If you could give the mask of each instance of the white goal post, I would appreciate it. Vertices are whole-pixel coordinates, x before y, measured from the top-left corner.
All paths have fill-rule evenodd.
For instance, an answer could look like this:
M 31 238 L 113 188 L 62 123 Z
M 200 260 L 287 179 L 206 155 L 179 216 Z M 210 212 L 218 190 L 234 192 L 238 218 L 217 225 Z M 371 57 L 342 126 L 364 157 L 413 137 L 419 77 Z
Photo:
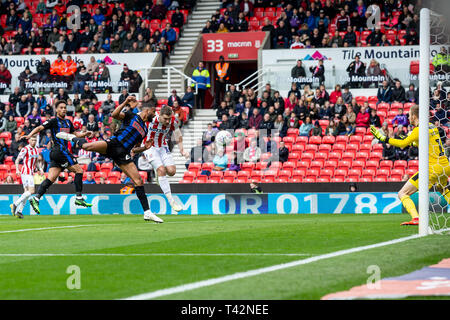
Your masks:
M 439 142 L 441 151 L 445 157 L 450 158 L 450 129 L 448 120 L 450 113 L 450 94 L 448 89 L 450 85 L 450 23 L 442 7 L 435 10 L 424 8 L 420 10 L 420 57 L 419 80 L 419 186 L 418 194 L 419 202 L 419 235 L 424 236 L 432 233 L 447 234 L 450 230 L 450 202 L 449 195 L 450 185 L 448 181 L 449 168 L 440 168 L 438 163 L 430 167 L 429 162 L 429 122 L 437 127 L 440 137 Z M 429 175 L 438 175 L 438 184 L 429 189 Z M 433 65 L 431 70 L 430 61 Z
M 420 12 L 420 46 L 419 79 L 419 200 L 419 235 L 423 236 L 429 234 L 429 192 L 428 188 L 429 174 L 428 158 L 429 142 L 428 125 L 429 127 L 429 106 L 430 102 L 429 91 L 430 59 L 430 10 L 424 7 Z

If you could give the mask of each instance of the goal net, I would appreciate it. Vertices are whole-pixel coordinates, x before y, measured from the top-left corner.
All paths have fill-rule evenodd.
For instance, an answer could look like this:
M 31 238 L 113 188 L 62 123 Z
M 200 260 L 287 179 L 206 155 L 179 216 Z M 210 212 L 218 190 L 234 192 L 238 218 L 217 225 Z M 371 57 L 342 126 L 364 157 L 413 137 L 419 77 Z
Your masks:
M 429 144 L 428 128 L 430 123 L 438 128 L 442 153 L 448 158 L 450 154 L 450 80 L 449 29 L 448 18 L 444 15 L 428 9 L 422 9 L 420 15 L 420 54 L 419 91 L 420 120 L 419 127 L 427 130 L 419 130 L 419 210 L 420 218 L 419 233 L 423 235 L 433 233 L 450 233 L 450 205 L 443 196 L 450 187 L 446 174 L 441 173 L 450 171 L 439 167 L 445 165 L 431 165 L 428 154 Z M 444 184 L 437 183 L 428 191 L 428 182 L 431 175 L 439 175 L 438 181 Z

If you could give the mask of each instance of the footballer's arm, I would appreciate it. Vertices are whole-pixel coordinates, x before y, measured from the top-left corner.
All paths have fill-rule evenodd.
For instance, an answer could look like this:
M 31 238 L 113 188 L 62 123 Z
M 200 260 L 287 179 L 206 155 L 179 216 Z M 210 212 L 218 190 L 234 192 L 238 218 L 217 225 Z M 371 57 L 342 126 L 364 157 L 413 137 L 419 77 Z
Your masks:
M 183 138 L 181 132 L 181 131 L 178 126 L 174 131 L 174 137 L 176 142 L 177 142 L 181 155 L 187 158 L 189 158 L 189 153 L 184 151 L 183 142 Z
M 136 98 L 137 97 L 129 95 L 125 100 L 125 101 L 116 108 L 114 110 L 111 114 L 112 117 L 117 120 L 123 120 L 125 117 L 125 113 L 122 112 L 123 108 L 128 105 L 128 104 L 133 103 L 133 106 L 136 99 Z M 137 106 L 137 103 L 136 104 Z
M 418 127 L 416 127 L 411 133 L 411 134 L 404 139 L 403 140 L 399 139 L 388 138 L 386 139 L 386 143 L 390 144 L 396 147 L 403 148 L 404 148 L 414 143 L 414 142 L 418 142 L 419 137 L 418 134 Z
M 136 154 L 139 153 L 143 152 L 149 149 L 153 144 L 153 139 L 150 139 L 145 142 L 146 143 L 139 145 L 141 146 L 135 146 L 132 150 L 132 152 Z
M 45 129 L 43 125 L 40 125 L 34 129 L 27 135 L 21 137 L 21 139 L 25 139 L 27 140 L 29 139 L 40 132 Z

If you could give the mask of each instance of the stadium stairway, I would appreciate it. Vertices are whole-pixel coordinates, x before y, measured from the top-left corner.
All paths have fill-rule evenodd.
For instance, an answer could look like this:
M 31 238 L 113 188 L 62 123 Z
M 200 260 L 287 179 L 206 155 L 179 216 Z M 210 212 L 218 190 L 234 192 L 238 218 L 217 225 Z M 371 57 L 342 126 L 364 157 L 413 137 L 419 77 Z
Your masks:
M 197 39 L 206 23 L 220 6 L 220 2 L 216 0 L 198 0 L 196 6 L 184 27 L 182 35 L 176 44 L 173 53 L 170 55 L 166 66 L 170 66 L 181 71 L 186 63 L 186 62 Z M 180 75 L 171 72 L 171 88 L 176 89 L 179 95 L 183 96 L 182 87 L 182 80 Z M 159 82 L 155 90 L 155 95 L 159 98 L 167 98 L 168 96 L 167 81 Z M 162 78 L 167 80 L 167 73 L 164 71 Z
M 207 124 L 217 119 L 216 110 L 210 109 L 202 109 L 200 110 L 196 110 L 196 115 L 194 120 L 189 121 L 187 125 L 182 128 L 183 140 L 183 144 L 184 150 L 190 153 L 191 149 L 196 145 L 196 141 L 202 138 L 202 133 L 207 129 Z M 182 180 L 184 173 L 186 170 L 185 164 L 187 161 L 180 153 L 177 145 L 176 144 L 172 152 L 175 164 L 176 164 L 177 172 L 175 176 L 169 178 L 170 183 L 175 183 Z

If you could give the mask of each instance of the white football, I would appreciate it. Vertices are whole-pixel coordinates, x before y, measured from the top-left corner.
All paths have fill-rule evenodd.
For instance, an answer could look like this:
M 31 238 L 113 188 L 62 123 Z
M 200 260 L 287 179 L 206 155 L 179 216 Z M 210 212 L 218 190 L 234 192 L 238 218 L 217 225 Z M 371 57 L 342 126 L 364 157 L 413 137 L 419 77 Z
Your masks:
M 215 142 L 218 147 L 221 147 L 226 146 L 230 144 L 232 140 L 232 136 L 230 132 L 223 130 L 217 133 L 215 137 Z

